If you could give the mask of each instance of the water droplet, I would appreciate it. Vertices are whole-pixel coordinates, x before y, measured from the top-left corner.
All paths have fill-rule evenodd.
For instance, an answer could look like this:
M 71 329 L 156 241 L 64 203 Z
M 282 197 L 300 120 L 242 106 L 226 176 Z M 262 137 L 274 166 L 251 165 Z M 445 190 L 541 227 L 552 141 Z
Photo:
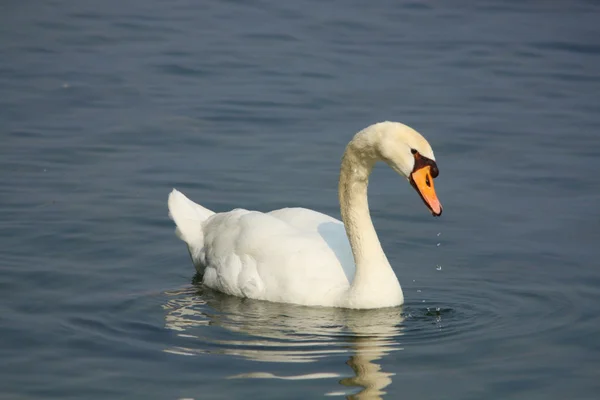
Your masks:
M 436 247 L 437 246 L 438 248 L 441 244 L 442 243 L 437 243 Z
M 419 289 L 417 289 L 417 293 L 421 293 L 421 290 Z
M 441 265 L 437 265 L 436 268 L 436 270 L 441 271 L 442 270 L 442 266 Z
M 438 233 L 437 234 L 438 238 L 441 234 L 441 232 L 440 232 Z

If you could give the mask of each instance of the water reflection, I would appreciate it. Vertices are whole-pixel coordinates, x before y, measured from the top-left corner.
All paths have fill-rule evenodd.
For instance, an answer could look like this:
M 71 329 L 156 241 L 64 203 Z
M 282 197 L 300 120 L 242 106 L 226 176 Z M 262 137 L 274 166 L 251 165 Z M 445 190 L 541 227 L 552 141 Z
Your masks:
M 326 394 L 331 395 L 343 395 L 353 399 L 378 399 L 384 394 L 384 389 L 391 384 L 393 374 L 383 371 L 378 361 L 393 351 L 401 350 L 399 339 L 403 332 L 401 308 L 377 310 L 349 310 L 298 306 L 265 302 L 228 296 L 203 288 L 190 287 L 182 290 L 167 292 L 169 299 L 164 306 L 166 327 L 178 332 L 179 337 L 190 340 L 183 346 L 174 346 L 164 350 L 171 353 L 186 355 L 215 354 L 225 354 L 265 363 L 313 363 L 325 358 L 347 354 L 346 363 L 354 372 L 354 376 L 345 377 L 338 372 L 316 371 L 301 375 L 283 376 L 265 370 L 264 364 L 252 372 L 231 376 L 227 378 L 305 380 L 331 378 L 342 378 L 338 381 L 344 388 Z M 361 389 L 358 394 L 354 388 Z M 223 328 L 227 332 L 218 332 Z

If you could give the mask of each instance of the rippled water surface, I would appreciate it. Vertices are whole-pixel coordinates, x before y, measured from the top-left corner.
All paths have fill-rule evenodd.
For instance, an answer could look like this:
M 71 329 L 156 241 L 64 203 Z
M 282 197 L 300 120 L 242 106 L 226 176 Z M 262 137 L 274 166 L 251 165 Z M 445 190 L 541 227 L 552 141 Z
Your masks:
M 327 396 L 363 399 L 596 399 L 600 388 L 600 271 L 598 267 L 600 230 L 600 136 L 600 5 L 592 1 L 553 2 L 313 1 L 56 1 L 1 3 L 0 15 L 0 398 L 137 399 L 321 398 Z M 375 169 L 369 192 L 373 220 L 384 248 L 404 288 L 406 303 L 403 308 L 363 311 L 303 307 L 232 298 L 203 288 L 167 216 L 166 197 L 173 186 L 215 211 L 241 207 L 265 211 L 286 206 L 304 206 L 339 217 L 336 188 L 341 153 L 354 132 L 374 122 L 387 119 L 405 122 L 423 133 L 434 147 L 441 174 L 435 183 L 445 214 L 434 220 L 408 184 L 383 165 Z

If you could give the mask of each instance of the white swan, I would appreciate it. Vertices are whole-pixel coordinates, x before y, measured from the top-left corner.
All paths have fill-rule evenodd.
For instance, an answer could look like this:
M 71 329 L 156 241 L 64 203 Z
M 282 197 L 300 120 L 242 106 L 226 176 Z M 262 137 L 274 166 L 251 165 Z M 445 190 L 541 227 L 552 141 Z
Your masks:
M 368 178 L 375 163 L 383 159 L 394 171 L 407 178 L 435 217 L 441 215 L 442 207 L 435 193 L 433 179 L 439 174 L 433 152 L 428 142 L 412 128 L 397 122 L 383 122 L 372 125 L 357 133 L 347 146 L 343 156 L 339 181 L 339 194 L 342 222 L 324 214 L 304 208 L 286 208 L 265 213 L 240 209 L 219 213 L 215 213 L 193 202 L 175 189 L 170 193 L 168 203 L 171 218 L 175 221 L 177 234 L 187 245 L 196 270 L 203 275 L 203 285 L 231 295 L 269 301 L 293 303 L 302 305 L 353 308 L 376 308 L 402 305 L 404 300 L 400 284 L 383 251 L 370 217 L 367 198 Z

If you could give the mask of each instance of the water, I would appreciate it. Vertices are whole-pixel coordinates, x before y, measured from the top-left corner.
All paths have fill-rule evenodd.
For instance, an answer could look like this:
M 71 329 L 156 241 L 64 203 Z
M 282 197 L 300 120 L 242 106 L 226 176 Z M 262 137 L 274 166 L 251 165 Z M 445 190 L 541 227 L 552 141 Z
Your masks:
M 0 6 L 0 349 L 0 397 L 8 399 L 59 398 L 195 399 L 356 397 L 352 398 L 478 399 L 595 399 L 600 388 L 600 329 L 599 210 L 600 49 L 599 6 L 595 1 L 551 2 L 369 2 L 183 1 L 5 2 Z M 411 187 L 384 166 L 376 167 L 369 190 L 372 216 L 384 247 L 404 287 L 406 304 L 403 308 L 369 311 L 330 310 L 242 300 L 211 292 L 194 283 L 192 265 L 167 216 L 166 197 L 173 186 L 215 211 L 241 207 L 262 210 L 299 205 L 337 216 L 336 184 L 342 150 L 355 131 L 384 119 L 403 121 L 421 131 L 434 146 L 441 173 L 435 184 L 445 212 L 440 219 L 431 218 Z

